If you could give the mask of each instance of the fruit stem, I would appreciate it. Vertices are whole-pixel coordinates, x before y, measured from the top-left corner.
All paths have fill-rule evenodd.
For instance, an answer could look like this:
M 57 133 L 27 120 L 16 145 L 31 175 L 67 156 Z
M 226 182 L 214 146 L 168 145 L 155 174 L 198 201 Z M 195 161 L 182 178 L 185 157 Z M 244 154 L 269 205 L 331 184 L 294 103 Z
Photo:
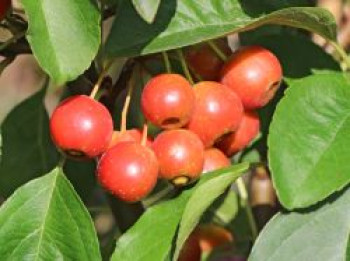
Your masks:
M 146 146 L 147 142 L 148 129 L 148 125 L 147 121 L 144 123 L 143 130 L 141 144 L 142 146 Z
M 225 62 L 229 59 L 228 58 L 217 45 L 214 41 L 210 40 L 208 41 L 207 42 L 207 43 L 209 46 L 223 62 Z
M 338 43 L 334 41 L 330 41 L 331 46 L 332 45 L 336 52 L 340 57 L 343 61 L 345 63 L 346 67 L 345 71 L 350 69 L 350 59 L 347 54 L 344 50 Z
M 251 207 L 249 204 L 248 199 L 248 195 L 246 187 L 242 178 L 243 177 L 239 177 L 236 181 L 236 183 L 241 200 L 241 204 L 245 209 L 249 224 L 251 229 L 253 240 L 254 242 L 257 237 L 258 233 L 258 231 L 257 226 L 255 221 Z
M 189 69 L 189 70 L 193 76 L 196 76 L 194 77 L 198 80 L 196 81 L 203 81 L 203 78 L 197 73 L 195 71 L 188 63 L 187 65 Z M 177 60 L 175 61 L 180 61 L 179 57 L 178 57 L 174 55 L 168 55 L 170 59 Z
M 166 53 L 168 52 L 162 52 L 163 59 L 166 70 L 167 73 L 171 73 L 172 71 L 171 65 L 168 54 Z
M 183 53 L 181 49 L 177 49 L 176 51 L 181 63 L 183 71 L 185 75 L 189 82 L 193 85 L 194 83 L 193 79 L 190 72 L 184 57 Z
M 90 95 L 90 98 L 94 99 L 99 89 L 101 84 L 109 69 L 113 63 L 115 61 L 111 60 L 106 64 L 106 65 L 102 71 L 96 83 L 93 88 L 93 89 Z
M 127 123 L 127 116 L 129 109 L 131 99 L 134 86 L 134 80 L 133 82 L 134 76 L 132 75 L 129 81 L 128 85 L 128 90 L 126 98 L 124 104 L 122 112 L 121 121 L 121 126 L 120 130 L 122 134 L 123 133 L 126 131 Z

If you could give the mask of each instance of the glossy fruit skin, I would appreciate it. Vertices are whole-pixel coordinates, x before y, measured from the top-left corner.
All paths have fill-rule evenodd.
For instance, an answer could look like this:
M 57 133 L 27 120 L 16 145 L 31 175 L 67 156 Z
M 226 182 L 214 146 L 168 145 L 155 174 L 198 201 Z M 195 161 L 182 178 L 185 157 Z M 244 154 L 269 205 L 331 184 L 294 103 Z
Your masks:
M 107 150 L 102 156 L 98 164 L 97 171 L 97 176 L 100 183 L 104 188 L 117 197 L 124 201 L 131 202 L 139 201 L 150 193 L 156 184 L 158 175 L 159 167 L 157 159 L 154 153 L 151 149 L 136 142 L 122 142 Z
M 229 231 L 224 228 L 214 224 L 202 224 L 197 226 L 186 241 L 184 246 L 181 251 L 179 261 L 199 261 L 201 260 L 196 258 L 198 258 L 198 245 L 200 253 L 205 253 L 209 254 L 216 247 L 229 243 L 233 242 L 233 236 Z M 188 257 L 196 257 L 191 259 L 185 259 Z
M 2 20 L 5 16 L 7 12 L 11 6 L 11 0 L 1 0 L 0 3 L 0 20 Z
M 221 83 L 227 86 L 231 89 L 236 92 L 241 99 L 246 110 L 253 110 L 264 106 L 273 98 L 279 86 L 282 79 L 282 70 L 280 62 L 274 54 L 265 48 L 258 46 L 250 46 L 241 49 L 235 53 L 233 55 L 223 68 L 221 74 Z
M 201 76 L 202 79 L 208 81 L 218 81 L 220 77 L 220 73 L 222 66 L 223 68 L 224 63 L 218 56 L 211 48 L 207 43 L 199 44 L 199 45 L 188 47 L 185 53 L 186 60 L 190 68 L 196 73 Z M 216 43 L 221 50 L 228 55 L 232 52 L 231 51 L 227 44 L 227 41 L 217 41 Z
M 257 113 L 253 111 L 245 111 L 240 125 L 237 130 L 233 133 L 225 137 L 217 144 L 216 144 L 219 149 L 223 151 L 226 155 L 231 156 L 248 146 L 257 136 L 260 130 L 260 121 L 259 117 Z
M 216 148 L 210 148 L 205 150 L 204 155 L 204 164 L 202 173 L 205 173 L 213 171 L 230 166 L 231 164 L 230 160 L 227 157 L 223 152 Z
M 121 142 L 133 141 L 136 142 L 141 143 L 142 141 L 142 131 L 138 129 L 129 129 L 124 132 L 118 131 L 113 131 L 112 139 L 111 140 L 108 148 L 110 148 Z M 151 147 L 153 141 L 151 137 L 147 136 L 146 146 Z
M 152 147 L 159 161 L 160 169 L 159 177 L 169 180 L 176 186 L 181 186 L 185 185 L 199 177 L 203 167 L 204 159 L 204 147 L 199 137 L 190 131 L 183 129 L 179 129 L 175 130 L 170 130 L 160 133 L 155 139 L 152 145 Z
M 242 118 L 243 112 L 243 107 L 241 101 L 235 93 L 220 83 L 208 81 L 204 81 L 194 85 L 195 96 L 196 94 L 195 108 L 187 128 L 198 135 L 206 148 L 210 147 L 224 135 L 231 132 L 235 131 L 238 127 Z
M 170 129 L 179 128 L 185 125 L 189 120 L 193 111 L 195 96 L 191 85 L 183 76 L 176 74 L 161 74 L 151 79 L 146 85 L 142 93 L 141 100 L 141 105 L 142 111 L 146 118 L 156 126 L 166 129 Z
M 50 129 L 52 138 L 57 147 L 70 157 L 78 159 L 92 158 L 98 156 L 104 152 L 107 148 L 111 139 L 113 130 L 113 124 L 111 116 L 108 110 L 100 103 L 84 95 L 78 95 L 66 99 L 55 109 L 50 120 Z

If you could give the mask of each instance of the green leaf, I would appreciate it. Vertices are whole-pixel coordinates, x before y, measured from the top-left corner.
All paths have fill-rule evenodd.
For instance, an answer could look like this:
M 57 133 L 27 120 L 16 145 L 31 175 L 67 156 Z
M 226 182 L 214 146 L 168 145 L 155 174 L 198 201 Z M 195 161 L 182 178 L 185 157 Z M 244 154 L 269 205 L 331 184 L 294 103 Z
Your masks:
M 164 260 L 170 251 L 172 241 L 182 214 L 184 207 L 191 193 L 185 192 L 182 195 L 175 199 L 155 206 L 148 209 L 132 228 L 127 231 L 117 242 L 115 251 L 112 257 L 111 261 L 124 261 L 128 260 L 139 261 L 159 261 Z
M 347 248 L 345 260 L 349 261 L 350 259 L 350 236 L 349 234 Z
M 0 210 L 0 255 L 2 260 L 101 260 L 97 238 L 91 218 L 71 185 L 59 169 L 55 169 L 43 177 L 33 180 L 17 190 L 4 204 Z
M 28 181 L 34 178 L 45 174 L 49 171 L 57 164 L 59 156 L 57 151 L 50 138 L 49 125 L 49 119 L 44 106 L 44 97 L 46 88 L 43 89 L 17 106 L 13 111 L 11 111 L 1 126 L 2 146 L 2 153 L 0 163 L 0 194 L 6 197 L 13 193 L 14 190 Z
M 100 12 L 92 0 L 51 0 L 47 1 L 39 0 L 23 0 L 22 3 L 27 16 L 29 25 L 27 38 L 34 54 L 42 68 L 54 79 L 56 83 L 61 84 L 67 81 L 74 79 L 85 71 L 90 65 L 92 60 L 96 55 L 99 48 L 101 35 L 100 28 Z
M 146 22 L 150 24 L 153 23 L 157 13 L 161 0 L 132 0 L 132 2 L 135 8 L 138 13 Z
M 336 39 L 336 25 L 333 16 L 327 11 L 321 8 L 305 7 L 293 7 L 283 9 L 267 14 L 256 13 L 255 6 L 249 5 L 249 0 L 243 1 L 236 0 L 224 1 L 220 0 L 208 1 L 210 0 L 200 1 L 191 0 L 185 1 L 175 1 L 162 1 L 159 8 L 157 16 L 153 24 L 148 24 L 140 18 L 132 5 L 131 1 L 123 1 L 115 20 L 106 45 L 106 51 L 109 56 L 133 56 L 149 54 L 171 49 L 179 48 L 222 36 L 231 33 L 248 30 L 267 24 L 275 24 L 286 25 L 305 29 L 317 33 L 326 38 L 332 40 Z
M 346 260 L 346 252 L 348 239 L 350 231 L 350 190 L 349 188 L 337 198 L 327 201 L 319 207 L 302 212 L 281 213 L 276 216 L 268 223 L 259 236 L 252 250 L 249 261 L 259 261 L 263 260 L 270 261 L 293 260 L 297 261 L 302 260 L 318 261 L 319 260 Z
M 278 105 L 270 129 L 270 134 L 268 139 L 269 155 L 269 164 L 272 171 L 272 177 L 281 203 L 288 209 L 306 207 L 323 199 L 334 192 L 343 188 L 350 180 L 350 156 L 349 152 L 350 142 L 350 84 L 347 78 L 340 73 L 331 73 L 312 76 L 293 82 L 288 89 L 285 96 Z
M 278 58 L 282 65 L 284 78 L 296 79 L 308 76 L 312 74 L 314 70 L 329 70 L 340 71 L 339 63 L 334 60 L 332 56 L 325 52 L 322 48 L 311 41 L 310 37 L 301 34 L 282 31 L 276 33 L 272 33 L 268 30 L 272 27 L 263 28 L 242 34 L 240 37 L 243 45 L 260 45 L 272 51 Z
M 187 203 L 179 226 L 179 230 L 176 243 L 176 247 L 173 260 L 177 260 L 181 249 L 187 238 L 191 233 L 198 223 L 204 211 L 213 203 L 216 198 L 225 192 L 226 188 L 230 185 L 241 175 L 242 169 L 239 169 L 239 171 L 233 169 L 232 172 L 228 172 L 214 179 L 208 181 L 202 185 L 197 188 Z M 248 163 L 243 165 L 247 170 Z
M 201 208 L 196 210 L 196 215 L 201 215 L 205 210 L 206 202 L 212 202 L 213 198 L 218 197 L 221 191 L 221 185 L 216 183 L 220 181 L 227 182 L 228 179 L 232 181 L 241 173 L 247 169 L 248 164 L 240 164 L 226 169 L 206 174 L 196 185 L 189 189 L 185 190 L 176 198 L 157 205 L 148 209 L 132 228 L 127 231 L 117 242 L 116 248 L 112 258 L 113 261 L 123 261 L 127 260 L 140 261 L 162 261 L 168 256 L 171 250 L 173 238 L 176 233 L 178 225 L 184 212 L 187 203 L 191 197 L 198 198 L 198 193 L 201 193 L 203 204 Z M 211 191 L 208 196 L 203 198 L 203 190 L 212 184 L 218 186 L 217 191 Z M 197 222 L 194 220 L 190 221 L 186 213 L 185 219 L 189 222 Z M 230 184 L 226 183 L 226 187 Z
M 201 222 L 206 223 L 215 222 L 224 226 L 225 226 L 231 223 L 237 215 L 238 214 L 239 206 L 238 197 L 236 193 L 232 189 L 228 189 L 222 196 L 218 197 L 208 209 L 205 214 L 206 215 L 202 217 Z

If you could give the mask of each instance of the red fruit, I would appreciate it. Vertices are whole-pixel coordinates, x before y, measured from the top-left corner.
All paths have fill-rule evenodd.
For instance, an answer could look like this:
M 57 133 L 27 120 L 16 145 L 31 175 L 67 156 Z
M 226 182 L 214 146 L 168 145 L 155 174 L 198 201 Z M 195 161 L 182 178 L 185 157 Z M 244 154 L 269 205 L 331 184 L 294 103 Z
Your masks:
M 195 134 L 190 131 L 182 129 L 172 130 L 164 131 L 155 138 L 152 147 L 158 159 L 160 167 L 160 177 L 171 181 L 175 185 L 180 186 L 185 185 L 191 181 L 199 177 L 203 167 L 204 159 L 204 148 L 202 142 Z
M 194 86 L 194 90 L 196 97 L 195 108 L 187 128 L 197 134 L 201 139 L 205 147 L 207 148 L 211 147 L 214 143 L 221 139 L 223 135 L 230 133 L 236 130 L 240 123 L 243 113 L 243 108 L 240 100 L 236 94 L 225 86 L 216 82 L 205 81 L 199 83 Z
M 141 97 L 141 105 L 143 113 L 147 119 L 155 125 L 167 129 L 172 129 L 182 127 L 188 122 L 193 111 L 195 97 L 190 83 L 183 77 L 177 74 L 162 74 L 153 78 L 146 84 Z
M 59 148 L 69 156 L 76 158 L 93 158 L 103 153 L 107 148 L 111 139 L 113 130 L 113 124 L 111 116 L 108 110 L 100 103 L 85 95 L 77 95 L 64 100 L 55 110 L 52 115 L 50 122 L 50 129 L 52 138 L 57 147 Z
M 231 233 L 226 229 L 217 225 L 213 224 L 204 224 L 206 225 L 201 225 L 196 228 L 195 233 L 196 233 L 198 238 L 199 238 L 199 244 L 203 252 L 211 252 L 214 248 L 219 246 L 233 241 L 233 237 Z
M 272 52 L 259 46 L 250 46 L 237 51 L 225 65 L 222 70 L 221 75 L 221 82 L 237 93 L 237 94 L 241 99 L 244 107 L 248 110 L 259 108 L 267 104 L 272 99 L 280 85 L 282 78 L 282 70 L 280 62 Z
M 245 111 L 241 123 L 236 132 L 233 133 L 223 138 L 216 146 L 221 149 L 226 155 L 231 156 L 249 145 L 259 133 L 260 129 L 260 124 L 259 117 L 257 113 L 253 111 Z
M 201 259 L 201 250 L 197 236 L 192 233 L 187 239 L 180 252 L 179 256 L 178 261 L 200 261 Z
M 230 161 L 223 152 L 215 148 L 210 148 L 204 151 L 204 164 L 202 173 L 206 173 L 209 172 L 226 167 L 230 166 L 231 165 Z
M 3 19 L 5 16 L 7 12 L 11 6 L 11 0 L 1 0 L 0 3 L 0 19 Z
M 222 66 L 223 68 L 224 63 L 212 49 L 207 43 L 194 46 L 190 47 L 186 52 L 186 60 L 191 69 L 195 72 L 200 75 L 203 80 L 214 81 L 218 80 L 220 77 L 220 73 Z M 232 52 L 227 45 L 226 40 L 221 42 L 217 42 L 219 48 L 221 48 L 223 52 L 228 55 Z
M 112 137 L 112 138 L 109 144 L 109 148 L 110 148 L 121 142 L 132 141 L 139 143 L 143 142 L 142 141 L 142 131 L 138 129 L 129 129 L 131 130 L 127 130 L 124 132 L 118 131 L 114 131 Z M 151 147 L 153 141 L 152 140 L 150 137 L 147 137 L 146 146 Z
M 97 169 L 97 173 L 99 181 L 104 188 L 120 199 L 129 202 L 139 201 L 151 192 L 157 181 L 159 167 L 157 159 L 153 151 L 149 148 L 135 142 L 121 142 L 105 152 L 99 162 Z
M 182 249 L 180 254 L 179 261 L 200 261 L 201 253 L 206 253 L 208 256 L 212 250 L 215 248 L 231 242 L 233 241 L 233 237 L 231 233 L 226 229 L 222 227 L 218 226 L 214 224 L 203 224 L 197 226 L 186 241 Z

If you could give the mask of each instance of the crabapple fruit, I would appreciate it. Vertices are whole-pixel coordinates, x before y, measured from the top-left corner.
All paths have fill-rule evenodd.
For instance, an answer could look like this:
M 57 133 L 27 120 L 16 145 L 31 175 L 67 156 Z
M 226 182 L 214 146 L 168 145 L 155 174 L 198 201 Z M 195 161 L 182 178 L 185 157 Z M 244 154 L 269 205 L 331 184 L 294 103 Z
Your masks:
M 219 149 L 223 151 L 226 155 L 231 156 L 248 146 L 254 139 L 259 133 L 260 129 L 260 122 L 259 117 L 257 113 L 253 111 L 245 111 L 242 119 L 241 123 L 236 131 L 226 136 L 218 143 L 216 145 Z
M 106 150 L 112 137 L 113 129 L 113 122 L 110 114 L 106 107 L 97 101 L 85 95 L 78 95 L 66 99 L 56 107 L 52 115 L 50 121 L 50 129 L 52 138 L 57 147 L 70 157 L 78 159 L 91 158 L 98 156 Z
M 224 63 L 216 53 L 212 49 L 207 43 L 197 45 L 187 48 L 185 54 L 186 60 L 190 68 L 196 73 L 204 80 L 211 81 L 215 81 L 219 80 L 221 68 L 223 67 Z M 227 41 L 223 40 L 224 41 L 217 41 L 216 43 L 221 50 L 228 55 L 232 52 L 231 51 L 227 44 Z
M 139 201 L 150 193 L 154 187 L 157 181 L 159 166 L 157 159 L 154 153 L 151 149 L 136 142 L 120 142 L 104 153 L 99 161 L 97 168 L 97 176 L 100 183 L 104 188 L 117 197 L 124 201 L 131 202 Z
M 195 104 L 195 108 L 187 128 L 198 135 L 206 148 L 210 147 L 224 136 L 236 130 L 238 127 L 242 118 L 243 112 L 243 107 L 239 98 L 235 93 L 225 86 L 219 83 L 210 81 L 204 81 L 194 85 L 194 90 L 196 97 Z
M 256 109 L 264 106 L 273 98 L 280 85 L 282 78 L 282 70 L 280 62 L 274 54 L 265 48 L 258 46 L 248 46 L 250 47 L 245 47 L 236 52 L 224 66 L 221 73 L 221 83 L 227 86 L 237 94 L 241 99 L 244 107 L 248 110 Z
M 121 131 L 114 131 L 112 137 L 112 138 L 109 144 L 109 148 L 110 148 L 121 142 L 132 141 L 134 141 L 140 143 L 142 142 L 142 131 L 138 129 L 131 129 L 123 132 Z M 152 140 L 148 135 L 146 142 L 146 146 L 151 147 L 153 141 Z
M 210 224 L 202 224 L 197 226 L 187 239 L 180 253 L 179 261 L 200 261 L 200 257 L 202 253 L 208 254 L 214 250 L 214 248 L 227 244 L 231 243 L 233 241 L 233 237 L 231 233 L 226 229 L 215 224 L 208 223 Z
M 230 166 L 231 162 L 223 152 L 216 148 L 210 148 L 205 150 L 204 155 L 204 164 L 202 173 L 206 173 L 209 172 L 226 167 Z
M 183 186 L 196 179 L 200 176 L 203 167 L 204 159 L 204 148 L 202 143 L 198 136 L 189 130 L 181 129 L 175 130 L 168 130 L 161 133 L 156 137 L 152 145 L 152 147 L 158 159 L 160 167 L 160 177 L 171 181 L 175 186 Z
M 161 74 L 151 79 L 144 88 L 141 98 L 141 105 L 142 111 L 146 118 L 156 126 L 166 129 L 172 129 L 181 127 L 188 123 L 189 120 L 193 111 L 195 96 L 191 85 L 183 76 L 176 74 Z

